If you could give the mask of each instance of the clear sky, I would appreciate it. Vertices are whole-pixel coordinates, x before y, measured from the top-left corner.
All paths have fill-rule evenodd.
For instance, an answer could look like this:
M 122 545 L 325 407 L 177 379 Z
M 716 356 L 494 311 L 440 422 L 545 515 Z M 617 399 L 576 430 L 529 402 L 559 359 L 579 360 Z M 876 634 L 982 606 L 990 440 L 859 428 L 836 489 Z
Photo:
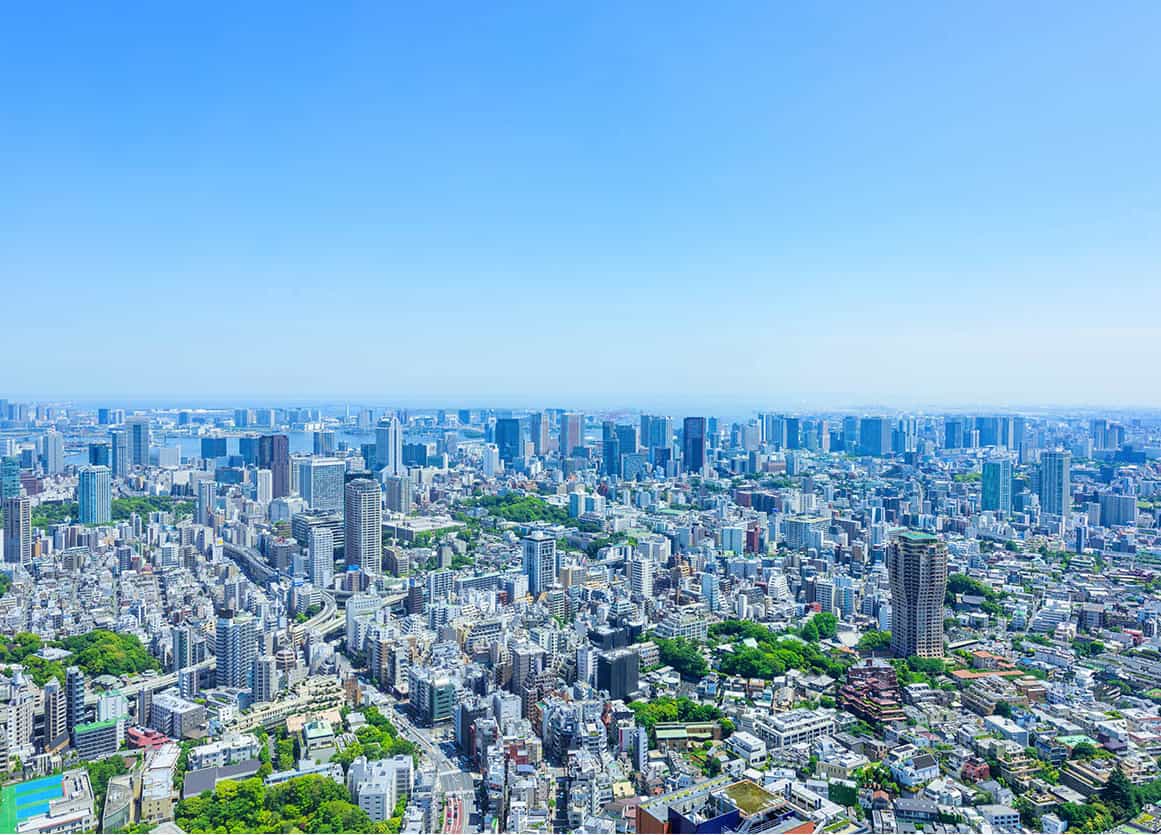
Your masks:
M 0 28 L 0 397 L 366 397 L 392 402 L 626 405 L 674 402 L 763 406 L 867 403 L 1161 403 L 1161 3 L 633 2 L 555 3 L 185 3 L 9 5 Z

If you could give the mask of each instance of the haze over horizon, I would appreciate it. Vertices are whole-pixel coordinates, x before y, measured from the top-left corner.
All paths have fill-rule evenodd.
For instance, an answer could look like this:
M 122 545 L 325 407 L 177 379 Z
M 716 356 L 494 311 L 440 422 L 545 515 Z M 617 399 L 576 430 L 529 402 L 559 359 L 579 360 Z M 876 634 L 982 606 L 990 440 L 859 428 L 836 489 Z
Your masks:
M 746 405 L 961 404 L 1160 406 L 1159 304 L 1161 111 L 1153 107 L 1161 66 L 1154 42 L 1161 6 L 1126 2 L 1117 16 L 1083 3 L 1017 7 L 992 1 L 954 9 L 899 2 L 860 8 L 674 4 L 463 7 L 454 16 L 416 7 L 291 8 L 259 3 L 232 9 L 140 7 L 120 17 L 80 5 L 64 24 L 31 8 L 10 10 L 0 42 L 5 90 L 0 148 L 0 305 L 11 312 L 0 331 L 5 394 L 34 397 L 230 398 L 235 402 L 310 397 L 370 396 L 449 403 L 742 403 Z

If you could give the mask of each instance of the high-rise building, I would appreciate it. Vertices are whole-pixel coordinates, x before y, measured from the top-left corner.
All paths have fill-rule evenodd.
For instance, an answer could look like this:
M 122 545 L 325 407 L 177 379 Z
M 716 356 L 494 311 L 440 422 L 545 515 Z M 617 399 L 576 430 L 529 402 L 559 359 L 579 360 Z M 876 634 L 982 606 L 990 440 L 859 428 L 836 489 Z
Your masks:
M 605 420 L 602 424 L 602 472 L 610 476 L 619 474 L 620 442 L 614 422 Z
M 715 574 L 708 572 L 702 572 L 700 579 L 700 584 L 702 601 L 712 613 L 718 611 L 720 603 L 719 586 L 719 582 L 718 578 Z
M 859 432 L 859 451 L 862 456 L 883 457 L 890 454 L 892 449 L 892 432 L 891 421 L 882 417 L 869 417 L 860 419 Z
M 130 472 L 132 468 L 129 440 L 129 432 L 125 429 L 110 429 L 111 463 L 112 477 L 117 478 L 122 478 Z
M 257 469 L 255 479 L 255 498 L 260 504 L 267 505 L 273 498 L 273 484 L 272 471 L 265 469 Z
M 0 458 L 0 500 L 21 495 L 22 487 L 20 475 L 21 463 L 18 457 L 9 455 Z
M 67 696 L 58 679 L 54 677 L 45 682 L 43 695 L 45 721 L 44 742 L 46 751 L 54 752 L 68 746 L 69 735 L 67 704 Z
M 411 478 L 407 476 L 389 476 L 384 479 L 384 499 L 387 510 L 397 513 L 410 514 L 413 509 L 413 484 Z
M 126 420 L 126 428 L 128 432 L 129 458 L 132 467 L 148 467 L 149 463 L 150 435 L 150 424 L 148 416 L 132 416 Z
M 650 452 L 651 460 L 656 461 L 655 451 L 659 449 L 670 450 L 673 438 L 672 419 L 666 416 L 652 416 L 650 420 L 648 440 L 642 435 L 642 443 L 647 445 Z
M 348 482 L 345 487 L 344 503 L 345 519 L 345 557 L 347 567 L 359 566 L 365 574 L 378 575 L 382 569 L 382 494 L 378 483 L 370 479 L 359 478 Z
M 272 701 L 280 688 L 280 675 L 275 657 L 271 655 L 262 655 L 255 660 L 253 678 L 253 698 L 255 703 L 263 703 Z
M 330 456 L 334 454 L 335 450 L 335 432 L 327 430 L 313 432 L 313 451 L 316 456 Z
M 308 458 L 300 461 L 298 468 L 298 487 L 299 493 L 310 509 L 317 511 L 338 511 L 343 509 L 343 487 L 346 468 L 344 460 L 335 458 Z
M 308 556 L 307 563 L 309 578 L 313 585 L 321 589 L 330 589 L 333 583 L 334 571 L 334 538 L 332 533 L 327 527 L 315 526 L 310 529 L 309 533 Z
M 111 469 L 111 448 L 109 442 L 95 442 L 88 445 L 88 464 L 95 466 L 104 466 Z
M 111 522 L 111 473 L 107 466 L 86 466 L 79 470 L 77 494 L 78 500 L 78 520 L 83 524 L 105 524 Z
M 77 666 L 69 666 L 66 671 L 65 691 L 66 699 L 67 724 L 70 734 L 79 724 L 86 722 L 85 701 L 85 675 Z
M 530 431 L 534 454 L 538 456 L 542 456 L 547 454 L 549 445 L 548 420 L 546 413 L 542 412 L 536 412 L 531 415 L 529 419 Z
M 630 589 L 633 594 L 647 599 L 653 597 L 653 562 L 647 559 L 635 558 L 628 561 L 627 570 Z
M 682 442 L 683 468 L 684 472 L 700 473 L 704 470 L 706 458 L 706 417 L 685 417 L 683 424 L 683 438 Z
M 19 495 L 5 498 L 3 503 L 4 517 L 4 558 L 7 563 L 29 564 L 32 560 L 32 544 L 31 503 L 28 497 Z
M 218 483 L 212 480 L 203 480 L 198 483 L 196 510 L 198 524 L 208 526 L 213 525 L 213 518 L 216 502 Z
M 993 511 L 1006 515 L 1011 513 L 1012 507 L 1012 470 L 1011 461 L 1006 459 L 984 461 L 982 469 L 981 496 L 981 508 L 985 511 Z
M 45 434 L 42 440 L 44 469 L 47 474 L 56 474 L 62 472 L 64 468 L 64 443 L 62 434 L 55 430 L 50 429 Z
M 290 483 L 291 479 L 290 470 L 289 440 L 286 435 L 278 434 L 260 436 L 259 442 L 259 455 L 258 466 L 262 469 L 269 469 L 272 474 L 272 490 L 273 498 L 280 498 L 289 496 L 291 492 Z
M 239 452 L 243 465 L 247 467 L 257 467 L 259 463 L 260 451 L 260 438 L 256 435 L 247 435 L 238 438 Z
M 406 474 L 403 462 L 403 428 L 401 422 L 393 415 L 388 415 L 380 420 L 376 428 L 376 460 L 374 469 L 378 472 L 387 471 L 383 474 L 396 476 Z
M 528 579 L 530 593 L 535 598 L 554 584 L 557 580 L 559 572 L 559 565 L 555 538 L 542 531 L 533 531 L 522 538 L 523 566 Z
M 576 449 L 584 446 L 584 425 L 585 419 L 583 413 L 568 412 L 561 414 L 559 432 L 559 453 L 562 458 L 571 457 Z
M 495 438 L 501 460 L 507 465 L 511 465 L 515 461 L 523 458 L 523 447 L 521 427 L 519 419 L 513 418 L 501 418 L 496 421 L 495 432 Z
M 250 613 L 236 613 L 231 610 L 223 610 L 217 618 L 215 647 L 216 669 L 215 681 L 218 687 L 250 688 L 253 668 L 258 646 L 258 628 L 256 619 Z
M 628 698 L 639 689 L 639 679 L 640 657 L 636 649 L 624 648 L 601 652 L 597 657 L 597 668 L 596 683 L 597 689 L 608 692 L 612 700 L 623 700 Z
M 1045 451 L 1040 456 L 1040 487 L 1039 496 L 1042 513 L 1065 517 L 1071 511 L 1071 453 L 1067 451 Z
M 943 609 L 948 577 L 948 560 L 946 546 L 937 536 L 915 531 L 904 531 L 890 545 L 886 556 L 891 595 L 891 646 L 895 657 L 939 657 L 943 655 Z
M 170 629 L 170 633 L 172 648 L 172 661 L 170 667 L 170 672 L 178 672 L 183 669 L 190 667 L 195 663 L 194 648 L 195 633 L 193 628 L 189 626 L 175 626 Z

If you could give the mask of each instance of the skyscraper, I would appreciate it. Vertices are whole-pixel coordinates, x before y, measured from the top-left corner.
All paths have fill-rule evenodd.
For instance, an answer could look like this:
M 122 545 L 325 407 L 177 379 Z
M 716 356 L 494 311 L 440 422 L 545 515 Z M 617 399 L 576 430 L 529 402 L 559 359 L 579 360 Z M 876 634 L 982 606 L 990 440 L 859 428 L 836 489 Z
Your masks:
M 236 613 L 231 610 L 222 610 L 217 619 L 216 638 L 215 642 L 216 674 L 215 680 L 218 687 L 250 688 L 254 662 L 257 655 L 258 629 L 256 619 L 250 613 Z
M 203 480 L 198 483 L 196 511 L 198 524 L 208 526 L 212 525 L 217 493 L 217 483 L 212 480 Z
M 683 425 L 683 438 L 682 442 L 683 468 L 685 472 L 701 473 L 705 466 L 706 434 L 706 417 L 685 417 Z
M 887 562 L 891 596 L 892 653 L 897 657 L 938 657 L 943 655 L 943 608 L 948 576 L 948 563 L 946 546 L 937 536 L 916 531 L 904 531 L 888 547 Z
M 309 578 L 313 585 L 321 589 L 327 589 L 331 587 L 334 575 L 334 537 L 331 530 L 322 526 L 315 526 L 310 529 L 308 536 L 309 541 L 307 566 Z
M 548 424 L 547 415 L 543 412 L 536 412 L 531 415 L 529 421 L 531 438 L 533 445 L 533 451 L 535 455 L 542 456 L 547 454 L 549 445 Z
M 272 475 L 272 492 L 273 498 L 285 497 L 290 495 L 290 467 L 289 440 L 286 435 L 278 434 L 260 436 L 259 445 L 258 467 L 270 470 Z
M 376 455 L 375 470 L 379 472 L 386 470 L 386 475 L 401 475 L 405 473 L 403 462 L 403 429 L 399 420 L 392 414 L 381 419 L 376 428 Z
M 268 504 L 273 498 L 273 486 L 272 471 L 265 469 L 257 469 L 255 479 L 255 497 L 258 502 L 264 505 Z
M 65 693 L 66 697 L 67 726 L 70 733 L 80 724 L 84 723 L 86 718 L 85 709 L 85 675 L 77 666 L 69 666 L 66 671 Z
M 1043 513 L 1066 517 L 1071 509 L 1071 453 L 1067 451 L 1045 451 L 1040 456 L 1040 504 Z
M 567 412 L 561 415 L 559 431 L 559 453 L 562 458 L 571 457 L 575 449 L 584 446 L 584 415 L 576 412 Z
M 125 425 L 128 431 L 129 459 L 133 467 L 148 467 L 149 463 L 150 433 L 150 425 L 148 416 L 133 416 L 128 418 Z
M 382 495 L 378 482 L 369 479 L 359 478 L 346 483 L 344 499 L 345 523 L 345 550 L 346 566 L 359 566 L 365 574 L 378 575 L 382 569 Z
M 79 472 L 77 493 L 78 501 L 78 519 L 83 524 L 104 524 L 111 521 L 111 474 L 109 468 L 104 466 L 85 466 Z
M 20 459 L 15 456 L 5 456 L 0 459 L 0 500 L 13 497 L 20 496 L 22 489 L 20 474 Z
M 409 476 L 388 476 L 384 481 L 384 499 L 386 507 L 389 511 L 406 514 L 412 513 L 413 507 L 413 484 Z
M 45 472 L 49 474 L 56 474 L 62 472 L 64 468 L 64 446 L 63 437 L 60 432 L 50 429 L 45 434 L 43 438 L 43 457 Z
M 602 426 L 602 472 L 610 476 L 619 474 L 620 442 L 616 429 L 616 425 L 611 421 L 603 421 Z
M 639 558 L 629 559 L 627 566 L 627 571 L 630 589 L 633 594 L 645 598 L 651 598 L 653 594 L 653 562 L 647 559 Z
M 522 436 L 519 418 L 502 418 L 497 420 L 495 428 L 495 437 L 501 460 L 507 465 L 511 465 L 514 461 L 523 458 Z
M 1011 513 L 1012 507 L 1011 489 L 1012 485 L 1012 469 L 1010 459 L 998 459 L 984 462 L 982 469 L 981 500 L 981 509 L 987 511 L 993 511 L 1006 515 Z
M 891 453 L 892 446 L 892 437 L 891 422 L 884 417 L 869 417 L 860 419 L 859 432 L 859 451 L 861 455 L 876 457 L 882 457 Z
M 108 442 L 95 442 L 88 445 L 88 463 L 95 466 L 99 465 L 111 468 L 111 448 Z
M 534 531 L 522 538 L 523 566 L 529 581 L 529 592 L 535 598 L 555 583 L 559 573 L 559 566 L 555 538 L 542 531 Z
M 123 478 L 132 468 L 132 462 L 129 444 L 129 432 L 124 429 L 114 429 L 109 432 L 110 437 L 111 453 L 110 452 L 112 476 L 116 478 Z
M 5 498 L 3 503 L 4 515 L 4 562 L 26 564 L 32 561 L 32 546 L 31 503 L 28 497 L 19 495 Z
M 338 511 L 343 509 L 343 486 L 346 469 L 345 463 L 342 459 L 330 458 L 309 458 L 300 461 L 298 471 L 298 487 L 299 493 L 310 509 L 318 511 Z

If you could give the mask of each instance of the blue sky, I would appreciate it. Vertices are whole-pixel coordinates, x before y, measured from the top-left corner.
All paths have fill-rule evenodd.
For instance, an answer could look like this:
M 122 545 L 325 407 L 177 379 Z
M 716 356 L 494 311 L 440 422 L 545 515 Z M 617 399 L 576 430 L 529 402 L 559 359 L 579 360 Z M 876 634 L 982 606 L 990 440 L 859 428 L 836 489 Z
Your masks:
M 868 403 L 1160 405 L 1161 57 L 1158 3 L 887 3 L 255 4 L 159 4 L 8 9 L 0 33 L 0 245 L 0 347 L 6 359 L 0 395 L 250 398 L 365 397 L 394 402 L 817 405 Z

